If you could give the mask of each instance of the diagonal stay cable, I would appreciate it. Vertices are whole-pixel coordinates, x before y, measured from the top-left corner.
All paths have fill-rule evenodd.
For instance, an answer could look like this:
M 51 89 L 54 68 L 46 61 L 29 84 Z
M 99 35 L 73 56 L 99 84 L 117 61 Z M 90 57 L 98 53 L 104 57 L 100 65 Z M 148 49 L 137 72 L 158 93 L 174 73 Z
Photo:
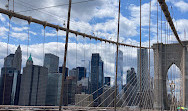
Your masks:
M 128 88 L 124 93 L 116 104 L 118 104 L 122 98 L 123 96 L 124 98 L 124 95 L 128 92 L 131 87 L 128 87 Z M 131 78 L 132 83 L 126 84 L 127 85 L 131 84 L 135 82 L 136 82 L 137 78 L 136 80 L 136 77 L 132 77 L 134 78 L 134 80 L 133 82 Z M 127 86 L 123 87 L 126 88 L 126 87 Z
M 129 96 L 131 92 L 135 87 L 136 86 L 137 89 L 139 87 L 135 85 L 132 89 L 125 100 L 121 106 L 122 107 L 126 101 Z M 136 91 L 138 90 L 134 90 L 134 92 Z M 133 96 L 132 94 L 131 98 Z M 145 81 L 144 80 L 144 82 L 145 82 Z
M 87 98 L 91 96 L 89 95 L 83 99 L 79 102 L 75 104 L 75 106 L 87 99 Z M 96 92 L 106 86 L 103 86 L 101 87 L 92 93 L 90 94 L 95 94 Z M 109 81 L 108 83 L 110 83 Z
M 109 105 L 107 106 L 108 108 L 110 104 L 111 105 L 114 100 L 114 98 Z M 117 98 L 120 94 L 120 93 L 116 96 Z M 125 85 L 124 89 L 126 87 Z M 130 77 L 130 76 L 129 75 L 129 77 Z M 131 80 L 132 80 L 132 79 L 131 78 Z M 126 85 L 127 85 L 127 84 L 126 83 Z M 128 87 L 128 89 L 129 89 L 129 88 Z M 125 92 L 124 91 L 124 93 L 125 93 Z
M 104 92 L 103 93 L 90 103 L 86 106 L 88 107 L 93 103 L 95 102 L 93 101 L 97 101 L 95 100 L 99 99 L 99 97 L 100 97 L 106 93 L 106 92 L 112 88 L 114 87 L 110 87 L 109 89 Z M 117 89 L 117 88 L 116 87 L 116 89 Z
M 145 86 L 143 91 L 143 92 L 147 90 L 144 90 L 147 89 Z M 146 85 L 146 80 L 144 78 L 144 81 L 143 81 Z M 146 76 L 147 75 L 143 75 L 144 77 L 145 78 Z M 144 94 L 146 93 L 142 93 L 142 95 Z M 146 99 L 145 96 L 144 98 Z M 133 102 L 134 104 L 134 101 Z M 135 103 L 136 103 L 136 102 L 135 101 Z
M 124 90 L 128 84 L 126 84 L 126 86 L 122 89 L 121 90 L 117 96 L 115 97 L 118 97 Z M 111 93 L 106 99 L 101 102 L 102 103 L 97 106 L 99 106 L 105 101 L 106 101 L 109 96 L 110 98 Z M 125 93 L 120 97 L 120 100 L 115 104 L 119 103 L 119 102 Z M 135 80 L 135 77 L 133 82 L 135 82 L 136 78 Z M 132 79 L 129 81 L 132 81 L 133 77 Z M 129 78 L 131 77 L 130 75 Z

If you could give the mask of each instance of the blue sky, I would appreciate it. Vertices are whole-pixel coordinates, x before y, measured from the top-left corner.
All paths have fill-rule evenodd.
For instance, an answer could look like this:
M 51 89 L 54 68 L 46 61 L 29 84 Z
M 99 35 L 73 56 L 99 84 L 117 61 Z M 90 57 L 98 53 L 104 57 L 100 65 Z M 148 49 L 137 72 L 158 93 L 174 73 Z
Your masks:
M 96 36 L 116 41 L 117 33 L 117 24 L 118 4 L 118 0 L 96 0 L 78 4 L 73 4 L 72 7 L 70 29 L 89 34 L 94 34 Z M 27 53 L 28 53 L 32 53 L 34 64 L 41 65 L 43 64 L 43 54 L 44 30 L 43 26 L 37 24 L 31 23 L 30 28 L 29 51 L 27 52 L 28 30 L 28 25 L 26 21 L 20 20 L 12 17 L 10 27 L 10 32 L 9 53 L 14 53 L 16 47 L 20 44 L 22 49 L 23 57 L 23 61 L 22 66 L 25 67 L 25 62 L 27 58 Z M 77 41 L 77 45 L 75 44 L 76 40 L 75 35 L 70 34 L 69 43 L 68 62 L 68 66 L 70 69 L 74 67 L 83 65 L 87 67 L 88 63 L 84 63 L 80 60 L 91 60 L 91 53 L 98 52 L 100 53 L 105 64 L 105 76 L 114 77 L 114 70 L 115 46 L 111 44 L 107 44 L 99 42 L 94 40 L 84 39 L 80 36 L 78 36 Z M 28 11 L 24 12 L 24 11 L 41 7 L 55 6 L 61 4 L 67 4 L 69 0 L 15 0 L 15 12 L 45 21 L 62 26 L 67 20 L 67 12 L 68 6 L 66 5 L 38 10 Z M 120 41 L 128 44 L 139 45 L 139 15 L 139 0 L 121 0 L 120 37 Z M 188 34 L 188 0 L 166 0 L 169 10 L 173 16 L 173 20 L 181 40 L 185 40 L 184 37 L 184 29 Z M 57 41 L 57 34 L 56 30 L 48 27 L 45 28 L 46 35 L 44 49 L 44 53 L 50 53 L 57 54 L 60 58 L 60 65 L 62 65 L 64 46 L 65 36 L 65 32 L 61 31 L 58 32 L 58 44 Z M 3 64 L 3 60 L 6 55 L 6 46 L 8 33 L 9 21 L 7 15 L 0 14 L 0 68 Z M 137 68 L 137 49 L 125 47 L 121 47 L 121 50 L 123 50 L 124 56 L 124 84 L 126 77 L 126 71 L 131 67 Z M 142 0 L 142 42 L 143 46 L 148 46 L 148 40 L 149 10 L 149 0 Z M 157 9 L 156 0 L 152 0 L 151 21 L 151 43 L 156 43 L 157 35 L 156 37 L 157 27 Z M 159 6 L 159 41 L 161 41 L 161 9 Z M 162 22 L 162 26 L 163 38 L 165 35 L 165 21 L 164 14 L 163 15 Z M 7 0 L 3 0 L 0 4 L 0 8 L 5 9 L 5 5 L 7 4 Z M 168 42 L 170 43 L 177 42 L 177 41 L 171 32 L 171 37 Z M 85 0 L 72 0 L 73 3 Z M 12 11 L 12 0 L 10 0 L 10 8 Z M 76 52 L 78 56 L 76 61 L 75 57 Z M 153 67 L 153 62 L 150 66 Z M 164 44 L 164 37 L 163 42 Z

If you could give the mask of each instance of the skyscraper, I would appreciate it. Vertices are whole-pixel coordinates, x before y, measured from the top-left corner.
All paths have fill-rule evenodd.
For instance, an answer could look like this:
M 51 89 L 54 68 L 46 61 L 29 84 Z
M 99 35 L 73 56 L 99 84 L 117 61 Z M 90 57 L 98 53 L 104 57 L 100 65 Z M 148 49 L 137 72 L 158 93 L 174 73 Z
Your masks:
M 1 71 L 0 92 L 0 104 L 9 105 L 17 105 L 18 103 L 20 87 L 21 77 L 21 73 L 20 75 L 21 70 L 22 56 L 22 52 L 20 46 L 18 46 L 17 51 L 16 49 L 15 54 L 11 54 L 4 58 L 4 67 L 2 67 Z
M 108 86 L 110 86 L 111 78 L 112 77 L 105 77 L 105 83 L 104 84 Z
M 60 98 L 58 94 L 60 94 L 61 88 L 62 73 L 48 73 L 48 80 L 46 92 L 46 96 L 45 105 L 48 105 L 46 106 L 51 105 L 49 106 L 59 105 L 59 98 Z
M 73 76 L 76 77 L 76 80 L 79 81 L 83 78 L 86 78 L 86 68 L 84 67 L 75 67 L 77 68 L 73 68 L 73 69 L 69 71 L 69 76 Z
M 134 68 L 131 68 L 131 70 L 127 70 L 126 84 L 129 84 L 133 86 L 137 85 L 137 78 L 136 73 Z
M 70 68 L 65 67 L 65 73 L 64 80 L 68 77 L 69 69 Z M 62 73 L 63 71 L 63 67 L 59 67 L 59 73 L 63 74 Z
M 77 67 L 78 77 L 78 81 L 81 80 L 81 79 L 86 77 L 86 68 L 84 67 Z
M 95 100 L 95 99 L 102 94 L 103 90 L 104 89 L 100 87 L 103 87 L 104 79 L 103 81 L 104 76 L 103 69 L 103 61 L 102 61 L 100 56 L 99 53 L 94 53 L 92 54 L 91 63 L 91 91 L 92 93 L 96 91 L 97 91 L 97 92 L 93 94 L 93 98 L 95 101 L 94 102 L 94 106 L 98 105 L 100 102 L 100 100 L 99 99 Z M 98 90 L 99 89 L 101 90 Z
M 55 55 L 50 53 L 46 53 L 45 56 L 44 61 L 44 65 L 43 66 L 49 69 L 48 70 L 49 73 L 58 72 L 59 62 L 59 57 Z
M 67 105 L 71 104 L 72 106 L 75 102 L 75 98 L 76 88 L 76 78 L 72 76 L 68 77 L 67 77 L 64 83 L 64 87 L 63 100 L 63 105 L 67 106 Z
M 141 73 L 141 91 L 145 90 L 149 88 L 149 80 L 148 65 L 148 53 L 147 49 L 141 49 L 141 61 L 140 58 L 140 49 L 137 49 L 137 79 L 138 77 L 137 81 L 138 79 L 138 84 L 140 84 L 140 71 Z M 138 85 L 138 89 L 140 92 L 140 85 Z M 140 60 L 141 62 L 141 66 L 140 65 Z M 140 67 L 141 68 L 141 72 L 140 69 Z
M 19 99 L 19 105 L 45 105 L 46 91 L 48 73 L 48 69 L 45 67 L 34 65 L 33 66 L 33 61 L 31 56 L 31 54 L 26 63 L 26 67 L 23 68 L 23 74 L 21 79 L 21 83 Z
M 74 68 L 69 71 L 69 76 L 73 76 L 77 78 L 77 75 L 78 73 L 76 68 Z
M 136 73 L 134 68 L 129 69 L 131 70 L 127 70 L 126 84 L 125 91 L 125 95 L 130 97 L 127 97 L 127 105 L 131 106 L 131 105 L 135 106 L 137 102 L 135 101 L 134 100 L 139 97 L 136 96 L 138 96 L 137 93 L 138 88 L 137 85 L 137 78 Z
M 123 52 L 120 50 L 118 50 L 118 61 L 117 64 L 118 62 L 117 73 L 117 81 L 118 91 L 121 92 L 123 84 Z M 117 52 L 115 53 L 116 57 L 115 55 L 115 70 L 116 68 L 116 61 L 117 53 L 116 55 Z
M 15 50 L 15 54 L 11 54 L 4 58 L 4 67 L 12 67 L 16 68 L 17 71 L 21 71 L 22 56 L 22 53 L 20 45 L 19 45 L 16 51 Z

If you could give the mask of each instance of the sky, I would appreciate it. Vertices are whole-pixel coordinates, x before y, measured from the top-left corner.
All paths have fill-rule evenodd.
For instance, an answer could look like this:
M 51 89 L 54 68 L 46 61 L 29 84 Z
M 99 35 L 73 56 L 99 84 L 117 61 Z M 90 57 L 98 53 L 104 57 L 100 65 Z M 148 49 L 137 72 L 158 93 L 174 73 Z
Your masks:
M 58 37 L 56 29 L 47 27 L 45 28 L 41 25 L 31 23 L 30 25 L 25 21 L 15 18 L 10 19 L 5 15 L 0 13 L 0 67 L 3 66 L 4 59 L 7 55 L 7 49 L 8 33 L 9 37 L 8 54 L 14 53 L 18 45 L 21 45 L 22 53 L 22 67 L 24 67 L 29 54 L 31 53 L 35 65 L 43 65 L 43 61 L 44 53 L 52 53 L 60 57 L 60 67 L 63 62 L 64 51 L 65 35 L 66 33 L 62 31 L 58 31 Z M 75 30 L 84 33 L 115 41 L 117 40 L 118 3 L 118 0 L 72 0 L 70 27 L 71 30 Z M 92 53 L 99 52 L 104 62 L 104 70 L 105 76 L 110 76 L 114 81 L 115 63 L 115 55 L 116 47 L 115 45 L 85 38 L 78 36 L 77 37 L 73 34 L 69 34 L 68 58 L 67 65 L 70 69 L 79 66 L 85 66 L 89 70 L 89 61 L 90 63 Z M 44 21 L 65 27 L 67 23 L 68 0 L 15 0 L 14 10 L 15 12 Z M 139 46 L 140 28 L 140 14 L 139 12 L 140 4 L 139 0 L 121 0 L 120 27 L 120 42 Z M 166 0 L 168 7 L 181 40 L 187 40 L 188 38 L 184 32 L 188 33 L 188 0 Z M 124 70 L 123 83 L 125 83 L 126 75 L 126 71 L 132 67 L 134 67 L 137 71 L 137 49 L 128 47 L 120 46 L 120 50 L 122 50 L 124 54 Z M 150 0 L 142 0 L 142 46 L 148 46 L 149 42 L 149 4 Z M 151 44 L 156 43 L 157 41 L 157 0 L 151 0 Z M 161 9 L 159 5 L 158 10 L 158 24 L 159 30 L 158 41 L 165 43 L 166 20 L 162 12 L 162 22 L 161 21 Z M 169 35 L 168 43 L 178 43 L 171 31 Z M 153 55 L 151 50 L 151 76 L 154 75 Z M 0 4 L 0 8 L 6 9 L 5 5 L 7 4 L 7 0 L 1 0 Z M 12 0 L 10 0 L 9 10 L 13 10 Z M 28 28 L 29 30 L 29 46 L 28 43 Z M 163 24 L 161 29 L 161 22 Z M 10 31 L 8 30 L 10 25 Z M 45 38 L 43 37 L 45 32 Z M 27 44 L 28 46 L 28 52 L 27 49 Z

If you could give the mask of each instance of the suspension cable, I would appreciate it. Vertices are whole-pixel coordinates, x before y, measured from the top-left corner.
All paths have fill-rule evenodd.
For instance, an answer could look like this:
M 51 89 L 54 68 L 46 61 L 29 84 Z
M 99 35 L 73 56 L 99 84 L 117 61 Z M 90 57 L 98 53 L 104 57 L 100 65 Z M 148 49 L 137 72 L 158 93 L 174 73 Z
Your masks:
M 117 44 L 117 42 L 109 40 L 94 36 L 83 33 L 77 31 L 71 30 L 69 28 L 69 32 L 74 34 L 83 36 L 89 38 L 93 39 L 97 40 L 95 39 L 102 41 L 114 44 Z M 16 13 L 14 13 L 10 11 L 5 10 L 1 8 L 0 9 L 0 13 L 7 14 L 5 15 L 10 15 L 17 18 L 25 20 L 28 20 L 29 18 L 29 17 Z M 37 19 L 32 18 L 31 22 L 32 22 L 43 25 L 44 24 L 46 24 L 46 26 L 54 28 L 57 28 L 58 26 L 47 22 L 46 21 L 42 21 Z M 119 45 L 123 45 L 125 46 L 139 48 L 138 46 L 135 46 L 127 44 L 122 43 L 118 43 Z M 61 27 L 59 26 L 59 30 L 61 30 L 66 31 L 67 29 L 68 28 Z M 148 50 L 148 47 L 140 47 L 143 48 L 147 48 Z
M 29 35 L 30 31 L 30 23 L 28 21 L 28 38 L 27 51 L 27 59 L 28 57 L 29 48 L 28 50 L 29 47 L 29 40 L 30 42 L 29 38 L 30 39 Z
M 141 86 L 142 87 L 141 81 L 142 83 L 141 79 L 142 81 L 141 77 L 142 77 L 141 73 L 142 75 L 141 71 L 142 67 L 141 66 L 141 46 L 142 46 L 141 42 L 142 38 L 141 40 L 141 33 L 142 35 L 141 30 L 141 19 L 142 21 L 141 16 L 141 0 L 140 1 L 140 58 L 139 56 L 140 60 L 140 90 L 139 88 L 140 92 L 139 90 L 140 94 L 140 99 L 142 102 L 141 92 L 142 94 L 141 88 L 142 90 Z M 139 105 L 140 105 L 140 111 L 141 111 L 141 109 L 142 105 L 141 107 L 142 103 L 141 101 Z
M 103 86 L 99 88 L 98 89 L 91 93 L 91 95 L 96 94 L 94 93 L 98 92 L 98 90 L 100 90 L 106 86 Z M 86 97 L 77 103 L 76 102 L 75 106 L 87 99 L 89 96 L 90 98 L 90 95 Z M 108 83 L 110 83 L 109 81 Z
M 162 42 L 162 8 L 161 10 L 161 44 Z
M 46 24 L 42 25 L 44 26 L 44 30 L 43 35 L 44 35 L 43 40 L 43 61 L 44 59 L 45 54 L 44 56 L 45 53 L 45 32 Z
M 150 0 L 150 4 L 149 15 L 149 48 L 150 46 L 150 39 L 151 33 L 150 32 L 151 28 L 150 24 L 151 26 L 151 0 Z M 150 62 L 151 64 L 150 59 L 151 61 L 150 54 L 150 48 L 149 51 L 149 77 L 150 75 Z M 151 85 L 150 83 L 150 87 L 151 89 Z M 151 100 L 150 103 L 152 103 Z M 150 82 L 150 77 L 149 80 Z
M 7 43 L 7 55 L 5 65 L 6 65 L 5 68 L 5 76 L 4 81 L 3 94 L 3 100 L 2 104 L 4 105 L 5 99 L 4 101 L 5 97 L 5 95 L 6 91 L 5 93 L 6 88 L 5 90 L 6 86 L 6 81 L 7 69 L 8 63 L 7 58 L 9 53 L 8 49 L 9 51 L 9 46 L 10 32 L 10 24 L 12 16 L 9 16 L 9 25 L 8 36 L 7 40 L 8 38 Z M 9 3 L 9 0 L 8 1 Z M 9 5 L 8 6 L 9 8 Z
M 59 46 L 59 38 L 58 34 L 59 28 L 56 29 L 57 37 L 57 47 L 55 48 L 57 48 L 56 52 L 56 56 L 58 56 L 59 51 L 58 48 L 59 50 L 58 44 Z

